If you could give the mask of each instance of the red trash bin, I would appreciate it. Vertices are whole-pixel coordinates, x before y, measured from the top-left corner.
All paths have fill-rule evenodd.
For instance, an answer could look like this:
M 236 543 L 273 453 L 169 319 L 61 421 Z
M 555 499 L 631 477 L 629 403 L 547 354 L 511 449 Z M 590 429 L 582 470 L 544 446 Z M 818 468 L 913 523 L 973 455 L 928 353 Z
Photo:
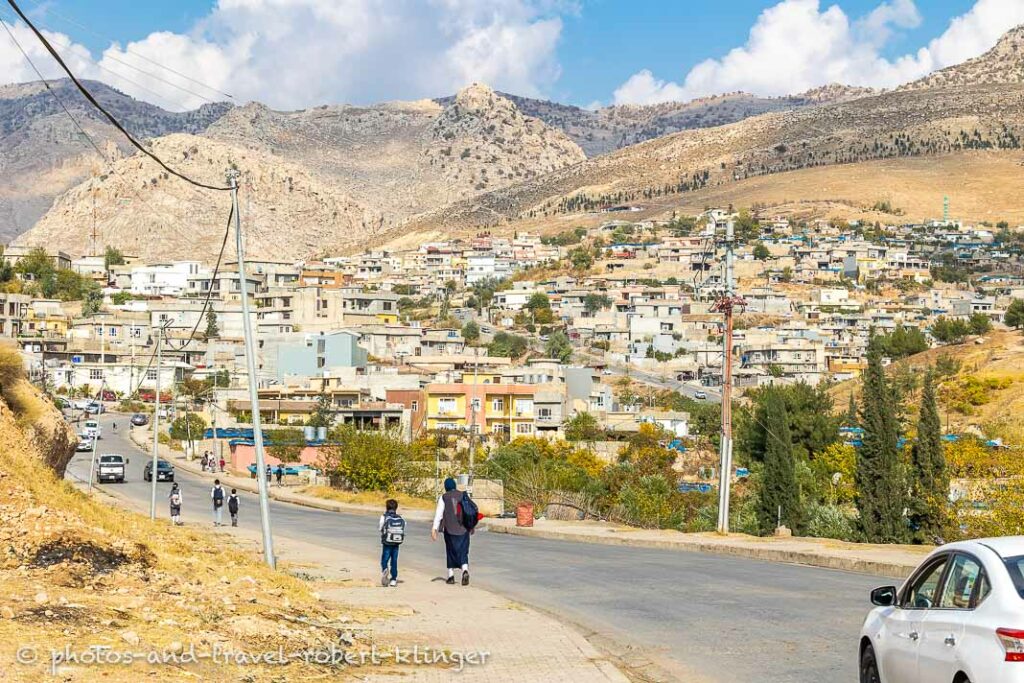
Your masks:
M 521 527 L 532 527 L 534 523 L 534 504 L 525 502 L 517 505 L 515 509 L 516 515 L 516 526 Z

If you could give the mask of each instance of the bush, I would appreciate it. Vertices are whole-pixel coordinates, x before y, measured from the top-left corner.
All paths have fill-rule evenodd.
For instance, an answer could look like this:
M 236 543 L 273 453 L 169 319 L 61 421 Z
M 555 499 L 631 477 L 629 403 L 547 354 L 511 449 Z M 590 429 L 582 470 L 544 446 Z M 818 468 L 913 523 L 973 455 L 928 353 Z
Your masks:
M 809 536 L 821 538 L 829 538 L 847 541 L 855 540 L 856 536 L 853 521 L 843 508 L 832 505 L 822 505 L 816 504 L 809 507 L 805 515 L 805 533 Z
M 683 521 L 683 512 L 673 499 L 677 494 L 672 485 L 661 475 L 649 475 L 628 483 L 621 490 L 618 497 L 622 518 L 633 525 L 650 528 L 670 528 L 680 526 Z
M 407 457 L 408 447 L 401 439 L 387 433 L 362 431 L 346 426 L 333 431 L 330 436 L 333 444 L 322 451 L 319 466 L 332 480 L 332 485 L 338 485 L 351 490 L 360 491 L 364 490 L 389 491 L 396 490 L 400 483 L 416 474 L 414 465 Z

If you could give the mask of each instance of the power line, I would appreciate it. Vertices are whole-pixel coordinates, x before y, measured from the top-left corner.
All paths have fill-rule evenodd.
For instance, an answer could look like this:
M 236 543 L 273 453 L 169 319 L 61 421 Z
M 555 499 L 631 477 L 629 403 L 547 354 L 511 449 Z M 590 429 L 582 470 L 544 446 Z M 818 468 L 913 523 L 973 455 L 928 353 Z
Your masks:
M 124 53 L 132 55 L 146 62 L 220 95 L 235 100 L 234 96 L 147 57 L 126 47 Z M 35 0 L 31 0 L 37 7 L 44 9 L 46 13 L 54 16 L 61 20 L 90 34 L 113 43 L 118 41 L 93 29 L 57 11 L 49 4 Z M 199 94 L 166 81 L 167 84 L 211 102 L 215 101 Z M 111 59 L 158 79 L 159 77 L 113 57 L 106 55 Z
M 224 186 L 216 186 L 195 180 L 173 169 L 152 152 L 145 148 L 132 134 L 128 132 L 120 122 L 101 105 L 87 88 L 82 84 L 63 60 L 58 52 L 34 24 L 29 19 L 14 0 L 8 0 L 8 4 L 13 8 L 16 13 L 28 26 L 86 99 L 104 115 L 110 123 L 122 133 L 134 147 L 153 160 L 167 172 L 193 185 L 206 189 L 221 191 L 227 191 L 232 188 Z

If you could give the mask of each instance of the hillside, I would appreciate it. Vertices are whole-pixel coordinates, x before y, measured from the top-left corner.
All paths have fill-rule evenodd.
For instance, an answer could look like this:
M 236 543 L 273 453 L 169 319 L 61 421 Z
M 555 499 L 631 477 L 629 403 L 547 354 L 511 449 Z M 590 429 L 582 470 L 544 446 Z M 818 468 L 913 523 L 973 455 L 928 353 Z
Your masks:
M 322 648 L 339 640 L 337 607 L 320 601 L 307 585 L 283 572 L 272 572 L 248 553 L 224 548 L 208 535 L 195 530 L 176 528 L 93 500 L 60 477 L 76 443 L 58 411 L 19 376 L 22 362 L 16 350 L 0 349 L 0 481 L 0 541 L 4 548 L 0 569 L 4 590 L 0 603 L 0 651 L 6 663 L 3 679 L 14 681 L 176 681 L 186 677 L 204 680 L 279 680 L 281 664 L 263 663 L 235 667 L 210 659 L 211 649 L 257 652 L 269 651 L 283 642 L 291 649 Z M 187 664 L 149 665 L 144 661 L 108 665 L 62 664 L 55 677 L 50 670 L 50 651 L 60 652 L 65 646 L 78 653 L 105 646 L 116 652 L 184 654 L 193 646 L 198 660 Z M 288 663 L 289 678 L 338 674 L 321 667 L 296 660 Z M 44 430 L 65 438 L 39 441 L 29 425 L 45 425 Z M 14 655 L 19 646 L 39 655 L 36 661 Z
M 382 214 L 386 225 L 395 226 L 408 218 L 470 196 L 534 178 L 584 160 L 583 151 L 559 131 L 521 113 L 512 102 L 477 83 L 462 90 L 444 106 L 432 101 L 388 103 L 371 107 L 331 106 L 295 112 L 276 112 L 255 103 L 231 112 L 206 132 L 209 138 L 263 151 L 305 167 L 337 183 L 344 192 Z
M 1005 33 L 993 48 L 981 56 L 935 72 L 914 82 L 902 86 L 899 90 L 909 90 L 925 88 L 948 88 L 980 84 L 1024 84 L 1024 24 Z
M 746 93 L 731 93 L 684 102 L 672 102 L 653 105 L 619 105 L 592 110 L 502 93 L 525 113 L 563 131 L 579 145 L 590 158 L 642 142 L 684 130 L 714 127 L 733 123 L 767 112 L 784 111 L 857 98 L 872 93 L 870 89 L 830 85 L 796 95 L 774 98 L 757 96 Z
M 107 244 L 148 259 L 214 257 L 221 245 L 230 205 L 229 193 L 198 189 L 165 173 L 152 160 L 136 155 L 118 160 L 104 173 L 88 180 L 65 193 L 35 227 L 17 239 L 18 244 L 56 246 L 79 255 L 91 250 L 90 233 L 95 218 L 100 247 Z M 242 170 L 241 210 L 245 221 L 247 255 L 256 258 L 292 259 L 325 252 L 335 253 L 356 248 L 382 231 L 382 216 L 349 197 L 321 176 L 259 150 L 238 148 L 202 137 L 177 134 L 154 139 L 151 149 L 162 158 L 171 160 L 177 170 L 208 183 L 223 185 L 225 170 L 235 165 Z M 234 258 L 234 241 L 229 239 L 228 258 Z
M 40 82 L 0 86 L 0 176 L 5 180 L 0 185 L 0 242 L 5 242 L 29 228 L 43 215 L 58 195 L 105 166 L 89 143 L 63 111 L 53 95 L 61 100 L 108 156 L 129 149 L 124 139 L 81 95 L 67 79 L 51 81 L 52 95 Z M 229 104 L 211 104 L 194 111 L 171 112 L 135 99 L 99 82 L 85 81 L 96 98 L 118 118 L 134 136 L 149 138 L 179 132 L 198 134 L 231 108 Z

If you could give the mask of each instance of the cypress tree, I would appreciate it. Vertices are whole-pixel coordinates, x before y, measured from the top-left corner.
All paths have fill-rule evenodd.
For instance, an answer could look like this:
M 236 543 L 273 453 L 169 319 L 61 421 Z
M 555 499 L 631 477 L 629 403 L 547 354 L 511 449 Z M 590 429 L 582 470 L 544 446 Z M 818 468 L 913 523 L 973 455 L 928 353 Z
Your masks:
M 856 400 L 853 391 L 851 391 L 848 407 L 847 414 L 845 418 L 845 427 L 856 427 L 858 424 L 858 412 Z
M 917 430 L 917 438 L 912 450 L 912 490 L 911 519 L 916 530 L 916 540 L 931 543 L 941 534 L 948 504 L 949 480 L 941 435 L 941 424 L 935 395 L 933 372 L 929 369 L 924 379 L 920 412 Z
M 903 517 L 907 501 L 904 466 L 898 445 L 899 425 L 894 389 L 886 378 L 881 359 L 881 353 L 877 347 L 869 350 L 867 355 L 868 365 L 862 376 L 863 386 L 860 415 L 863 432 L 863 445 L 857 451 L 855 478 L 857 488 L 856 503 L 859 513 L 862 533 L 866 541 L 891 543 L 906 542 L 908 535 L 908 529 Z
M 764 423 L 761 428 L 765 430 L 765 449 L 759 497 L 758 515 L 760 527 L 764 533 L 776 529 L 781 505 L 781 522 L 793 530 L 799 529 L 801 521 L 800 502 L 796 479 L 793 447 L 785 400 L 773 387 L 765 397 Z

